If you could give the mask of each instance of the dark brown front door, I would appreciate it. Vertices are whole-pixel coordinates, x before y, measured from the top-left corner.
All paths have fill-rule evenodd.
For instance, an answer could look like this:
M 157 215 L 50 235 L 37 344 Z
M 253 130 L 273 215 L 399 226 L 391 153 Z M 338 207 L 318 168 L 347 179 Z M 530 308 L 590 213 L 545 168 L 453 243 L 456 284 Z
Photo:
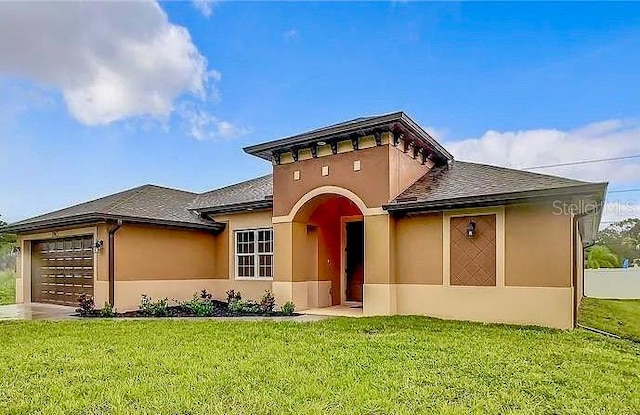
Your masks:
M 354 222 L 345 222 L 345 228 L 346 238 L 345 243 L 346 271 L 346 301 L 362 302 L 363 294 L 364 272 L 364 225 L 363 221 L 356 221 Z
M 32 273 L 31 296 L 33 302 L 51 303 L 76 306 L 80 295 L 84 293 L 93 296 L 93 236 L 85 236 L 37 241 L 32 241 Z

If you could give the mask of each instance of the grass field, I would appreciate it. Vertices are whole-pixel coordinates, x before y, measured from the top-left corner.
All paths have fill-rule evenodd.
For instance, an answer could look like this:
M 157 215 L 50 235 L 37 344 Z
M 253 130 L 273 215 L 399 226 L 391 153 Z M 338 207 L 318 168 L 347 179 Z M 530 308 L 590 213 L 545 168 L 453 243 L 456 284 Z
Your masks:
M 0 273 L 0 305 L 13 304 L 15 301 L 15 272 L 12 270 L 2 270 Z
M 602 330 L 630 339 L 640 342 L 640 300 L 606 300 L 602 299 L 584 298 L 581 307 L 579 322 L 584 325 Z
M 0 413 L 103 414 L 387 414 L 446 413 L 632 414 L 640 412 L 640 346 L 627 341 L 615 340 L 581 330 L 565 331 L 444 321 L 415 317 L 335 319 L 312 323 L 275 322 L 163 321 L 128 321 L 0 322 Z

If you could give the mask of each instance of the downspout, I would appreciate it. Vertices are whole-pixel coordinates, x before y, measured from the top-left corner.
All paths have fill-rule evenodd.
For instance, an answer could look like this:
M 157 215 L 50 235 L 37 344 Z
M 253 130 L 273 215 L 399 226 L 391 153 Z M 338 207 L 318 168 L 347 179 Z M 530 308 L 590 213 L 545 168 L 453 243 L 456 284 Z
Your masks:
M 123 220 L 119 219 L 116 224 L 108 229 L 108 272 L 109 294 L 109 302 L 111 306 L 115 306 L 115 233 L 121 228 Z
M 573 233 L 572 237 L 573 251 L 573 268 L 572 272 L 573 288 L 573 328 L 578 327 L 577 317 L 578 319 L 578 284 L 577 286 L 578 278 L 578 266 L 577 262 L 578 256 L 578 249 L 582 249 L 582 255 L 581 255 L 583 262 L 581 279 L 582 277 L 582 287 L 581 298 L 585 297 L 584 267 L 585 250 L 589 247 L 596 243 L 595 242 L 584 245 L 579 243 L 578 234 L 579 234 L 578 221 L 583 217 L 588 215 L 584 213 L 573 215 Z

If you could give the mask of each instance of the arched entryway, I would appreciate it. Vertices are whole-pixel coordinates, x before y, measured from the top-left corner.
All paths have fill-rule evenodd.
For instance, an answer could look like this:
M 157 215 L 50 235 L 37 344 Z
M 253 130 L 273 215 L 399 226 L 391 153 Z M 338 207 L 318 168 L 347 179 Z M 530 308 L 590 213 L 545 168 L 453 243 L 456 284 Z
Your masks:
M 393 241 L 395 228 L 391 217 L 379 207 L 369 207 L 354 193 L 346 189 L 333 186 L 324 186 L 312 190 L 299 199 L 287 215 L 273 217 L 274 241 L 274 279 L 272 285 L 277 302 L 293 301 L 299 310 L 361 303 L 365 315 L 386 315 L 395 313 L 395 300 L 393 256 L 395 251 Z
M 308 281 L 316 283 L 319 296 L 328 295 L 328 299 L 319 298 L 319 304 L 334 305 L 344 304 L 361 305 L 363 298 L 364 270 L 364 218 L 362 212 L 355 202 L 342 195 L 328 193 L 315 196 L 303 204 L 292 218 L 294 222 L 305 225 L 305 234 L 304 242 L 306 249 L 304 261 L 307 271 Z

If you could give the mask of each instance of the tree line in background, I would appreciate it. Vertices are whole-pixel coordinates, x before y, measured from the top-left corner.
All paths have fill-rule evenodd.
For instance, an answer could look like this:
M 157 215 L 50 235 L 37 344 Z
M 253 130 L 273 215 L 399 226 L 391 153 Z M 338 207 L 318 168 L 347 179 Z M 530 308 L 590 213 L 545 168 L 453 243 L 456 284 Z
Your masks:
M 12 254 L 12 250 L 16 245 L 16 235 L 8 234 L 0 234 L 0 271 L 7 269 L 14 269 L 15 265 L 15 258 Z M 0 227 L 7 224 L 0 218 Z
M 610 225 L 599 233 L 595 245 L 587 249 L 586 254 L 586 268 L 615 268 L 624 266 L 625 262 L 630 266 L 640 266 L 640 219 L 636 218 L 632 218 L 617 222 Z

